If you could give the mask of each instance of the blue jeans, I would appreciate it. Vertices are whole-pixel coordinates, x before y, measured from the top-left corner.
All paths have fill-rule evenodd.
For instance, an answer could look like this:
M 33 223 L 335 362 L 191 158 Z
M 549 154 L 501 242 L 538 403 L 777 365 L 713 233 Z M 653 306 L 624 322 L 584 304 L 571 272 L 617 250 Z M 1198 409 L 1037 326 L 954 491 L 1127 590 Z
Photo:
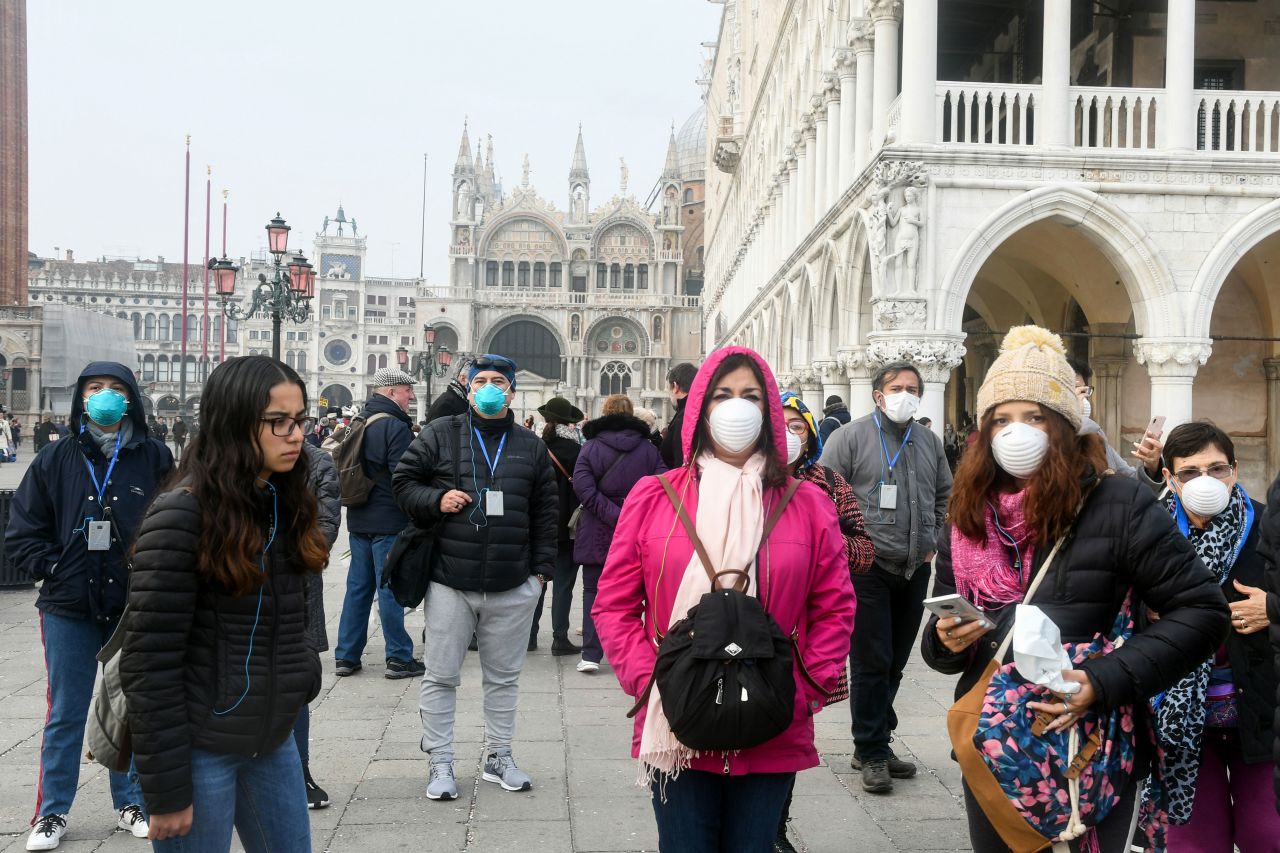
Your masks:
M 796 773 L 761 773 L 736 776 L 686 769 L 665 784 L 666 802 L 662 803 L 657 782 L 653 786 L 653 801 L 661 853 L 771 853 L 784 803 L 794 783 Z
M 154 853 L 225 853 L 231 848 L 233 827 L 247 853 L 309 853 L 311 849 L 310 826 L 302 771 L 294 739 L 290 736 L 274 751 L 255 758 L 192 749 L 190 756 L 194 810 L 192 828 L 188 835 L 152 842 Z
M 381 570 L 396 539 L 395 535 L 372 535 L 351 533 L 349 537 L 351 556 L 347 577 L 347 587 L 341 614 L 335 656 L 337 660 L 360 661 L 367 639 L 370 607 L 376 591 L 385 647 L 385 658 L 403 661 L 414 660 L 413 643 L 405 630 L 403 609 L 396 601 L 389 587 L 379 587 Z
M 109 638 L 115 627 L 116 621 L 100 624 L 89 620 L 56 615 L 40 611 L 40 623 L 47 677 L 48 710 L 42 741 L 35 816 L 69 813 L 78 785 L 84 734 L 99 665 L 95 656 Z M 118 810 L 128 805 L 143 805 L 143 797 L 132 764 L 128 773 L 110 772 L 109 779 L 114 808 Z
M 305 766 L 309 763 L 309 726 L 310 720 L 309 705 L 303 705 L 295 722 L 292 733 L 301 763 Z

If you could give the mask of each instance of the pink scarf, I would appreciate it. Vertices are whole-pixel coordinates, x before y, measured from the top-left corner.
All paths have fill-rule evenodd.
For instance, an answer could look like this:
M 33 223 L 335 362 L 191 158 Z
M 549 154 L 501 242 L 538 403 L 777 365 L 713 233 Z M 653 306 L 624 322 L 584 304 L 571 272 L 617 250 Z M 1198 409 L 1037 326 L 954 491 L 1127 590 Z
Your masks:
M 746 570 L 751 578 L 751 590 L 756 586 L 755 559 L 763 533 L 763 514 L 762 473 L 765 462 L 763 454 L 755 454 L 740 468 L 720 461 L 707 452 L 696 459 L 700 472 L 698 506 L 709 511 L 699 511 L 693 522 L 715 571 Z M 639 751 L 640 773 L 639 784 L 647 786 L 656 778 L 663 782 L 678 775 L 699 754 L 676 739 L 663 710 L 659 689 L 655 683 L 649 698 Z M 695 551 L 683 571 L 668 623 L 667 628 L 684 618 L 690 608 L 697 605 L 703 594 L 711 591 L 710 580 Z
M 968 538 L 953 526 L 951 536 L 951 559 L 957 592 L 967 600 L 985 609 L 998 608 L 1021 600 L 1030 577 L 1034 552 L 1032 533 L 1027 526 L 1024 510 L 1026 491 L 996 495 L 994 503 L 998 509 L 1000 526 L 1007 535 L 1002 537 L 996 525 L 996 516 L 989 503 L 984 514 L 986 529 L 985 542 Z M 1021 575 L 1014 568 L 1011 548 L 1005 541 L 1010 538 L 1016 543 L 1022 557 Z

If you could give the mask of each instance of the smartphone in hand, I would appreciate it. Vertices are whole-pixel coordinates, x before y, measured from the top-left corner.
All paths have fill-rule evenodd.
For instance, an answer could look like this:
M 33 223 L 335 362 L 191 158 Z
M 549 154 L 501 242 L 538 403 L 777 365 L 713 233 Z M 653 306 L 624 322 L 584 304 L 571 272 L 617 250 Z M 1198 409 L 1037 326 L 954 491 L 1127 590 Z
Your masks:
M 1166 421 L 1166 416 L 1158 415 L 1153 417 L 1146 430 L 1145 435 L 1157 440 L 1161 439 Z
M 926 609 L 943 619 L 960 617 L 965 623 L 989 618 L 984 612 L 958 594 L 951 594 L 924 599 L 923 603 Z

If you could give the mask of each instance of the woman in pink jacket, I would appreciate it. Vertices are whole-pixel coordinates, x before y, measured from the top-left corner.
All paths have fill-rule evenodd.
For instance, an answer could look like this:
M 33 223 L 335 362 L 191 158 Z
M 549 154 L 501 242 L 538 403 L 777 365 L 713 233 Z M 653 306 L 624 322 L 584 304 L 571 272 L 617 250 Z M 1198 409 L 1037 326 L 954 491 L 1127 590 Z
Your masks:
M 792 723 L 783 733 L 757 746 L 730 752 L 699 753 L 678 742 L 666 722 L 657 685 L 636 719 L 631 754 L 641 762 L 642 777 L 650 782 L 662 853 L 725 851 L 752 853 L 770 851 L 783 805 L 797 772 L 818 765 L 812 718 L 838 679 L 848 655 L 855 603 L 843 543 L 832 501 L 812 483 L 801 483 L 766 542 L 762 540 L 767 508 L 778 504 L 787 484 L 785 421 L 775 380 L 762 358 L 750 349 L 731 347 L 715 351 L 700 368 L 688 397 L 682 432 L 685 467 L 666 473 L 717 570 L 744 570 L 782 631 L 796 637 L 795 708 Z M 657 654 L 657 632 L 665 634 L 712 585 L 657 476 L 639 481 L 624 503 L 592 613 L 606 654 L 626 694 L 639 698 L 650 680 Z M 802 664 L 816 686 L 800 672 Z M 756 563 L 767 568 L 758 577 Z

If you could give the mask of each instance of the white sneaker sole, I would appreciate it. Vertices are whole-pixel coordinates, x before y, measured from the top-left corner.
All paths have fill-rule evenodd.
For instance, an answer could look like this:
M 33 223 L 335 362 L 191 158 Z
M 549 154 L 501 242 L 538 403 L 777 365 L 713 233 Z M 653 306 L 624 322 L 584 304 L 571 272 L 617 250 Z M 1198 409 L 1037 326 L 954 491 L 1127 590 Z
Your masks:
M 426 795 L 428 799 L 436 801 L 449 801 L 457 799 L 457 792 L 449 793 L 447 792 L 435 795 L 434 795 L 429 792 Z
M 38 840 L 28 840 L 25 848 L 28 851 L 46 851 L 56 849 L 60 844 L 62 836 L 61 835 L 51 838 L 40 837 Z
M 599 664 L 587 661 L 583 661 L 576 665 L 576 670 L 581 673 L 592 674 L 599 672 Z
M 509 786 L 500 777 L 484 771 L 481 778 L 485 781 L 500 785 L 505 790 L 511 792 L 517 792 L 530 790 L 532 786 L 531 782 L 527 782 L 521 786 Z

